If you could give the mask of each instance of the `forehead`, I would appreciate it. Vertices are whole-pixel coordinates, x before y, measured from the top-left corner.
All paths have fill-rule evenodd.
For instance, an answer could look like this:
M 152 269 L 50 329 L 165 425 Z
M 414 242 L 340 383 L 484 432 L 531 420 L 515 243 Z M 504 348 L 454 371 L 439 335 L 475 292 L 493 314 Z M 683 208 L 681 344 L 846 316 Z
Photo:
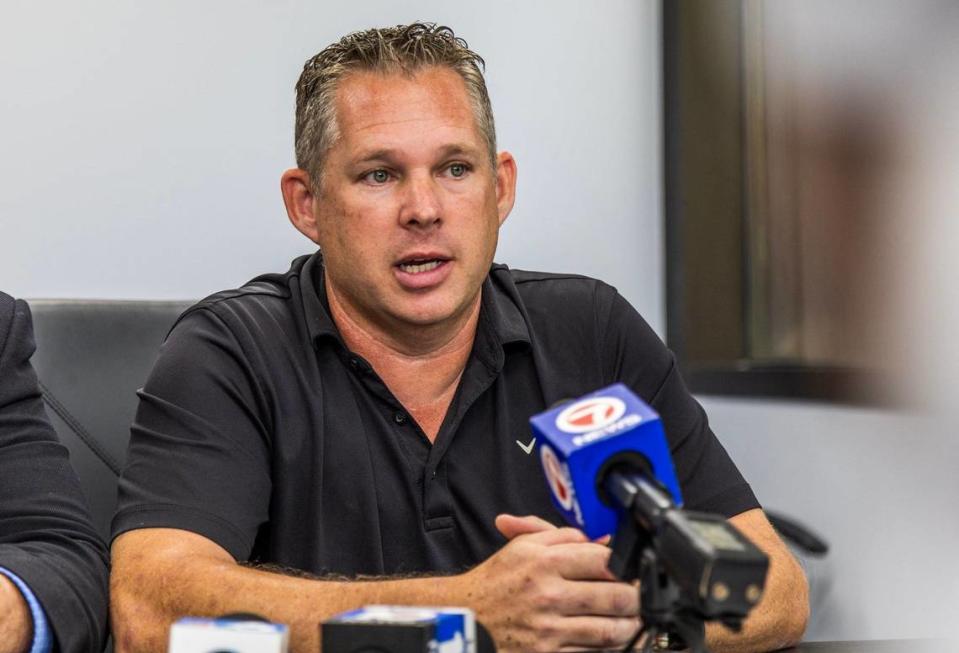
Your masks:
M 401 140 L 405 137 L 420 139 L 427 134 L 438 137 L 447 134 L 460 140 L 467 138 L 480 146 L 480 136 L 465 83 L 457 73 L 445 67 L 428 67 L 411 76 L 401 74 L 385 74 L 365 71 L 350 74 L 339 84 L 335 102 L 340 139 L 348 146 L 362 145 L 371 141 Z

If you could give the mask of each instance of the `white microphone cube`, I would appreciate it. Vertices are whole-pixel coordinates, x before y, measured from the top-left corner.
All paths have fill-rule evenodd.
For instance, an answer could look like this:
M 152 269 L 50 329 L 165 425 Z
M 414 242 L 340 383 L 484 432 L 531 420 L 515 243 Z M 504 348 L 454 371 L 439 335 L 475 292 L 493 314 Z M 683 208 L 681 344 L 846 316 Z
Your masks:
M 171 626 L 168 653 L 287 653 L 289 636 L 287 626 L 283 625 L 256 621 L 240 621 L 199 618 L 182 618 Z

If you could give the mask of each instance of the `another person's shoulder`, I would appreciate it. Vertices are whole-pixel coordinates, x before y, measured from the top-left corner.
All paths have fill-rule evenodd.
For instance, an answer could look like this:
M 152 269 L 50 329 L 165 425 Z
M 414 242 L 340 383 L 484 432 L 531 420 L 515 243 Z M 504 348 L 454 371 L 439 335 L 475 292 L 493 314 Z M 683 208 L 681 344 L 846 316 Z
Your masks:
M 0 291 L 0 352 L 4 350 L 4 345 L 8 336 L 16 308 L 17 303 L 15 299 L 2 291 Z
M 32 353 L 33 345 L 29 308 L 25 301 L 14 298 L 0 290 L 0 358 L 3 358 L 5 353 L 10 352 L 15 346 L 24 347 Z

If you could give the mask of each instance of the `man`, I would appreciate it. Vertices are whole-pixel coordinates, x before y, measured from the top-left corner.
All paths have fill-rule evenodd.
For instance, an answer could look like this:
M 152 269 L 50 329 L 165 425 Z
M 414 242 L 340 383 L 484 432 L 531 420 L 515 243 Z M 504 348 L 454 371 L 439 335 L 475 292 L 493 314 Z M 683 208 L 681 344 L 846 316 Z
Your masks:
M 478 56 L 446 28 L 418 24 L 351 34 L 307 62 L 297 86 L 296 168 L 283 174 L 281 187 L 289 219 L 323 253 L 297 259 L 287 274 L 262 276 L 242 288 L 214 295 L 187 312 L 172 330 L 141 396 L 114 526 L 113 621 L 118 650 L 162 650 L 170 622 L 178 616 L 252 611 L 291 625 L 295 651 L 317 650 L 317 623 L 333 613 L 371 603 L 468 605 L 506 651 L 623 646 L 637 629 L 637 592 L 607 572 L 608 549 L 570 528 L 558 528 L 538 460 L 527 452 L 528 418 L 560 399 L 578 396 L 614 381 L 625 382 L 662 413 L 689 507 L 723 512 L 771 555 L 772 564 L 766 596 L 740 637 L 711 629 L 712 644 L 772 649 L 799 639 L 806 620 L 805 580 L 764 517 L 750 490 L 709 430 L 703 412 L 685 390 L 670 355 L 646 324 L 611 287 L 591 279 L 491 268 L 498 231 L 513 206 L 517 166 L 511 154 L 496 151 L 493 119 Z
M 91 523 L 78 481 L 68 459 L 67 450 L 59 442 L 45 415 L 37 378 L 29 362 L 34 350 L 30 311 L 25 303 L 0 292 L 0 653 L 81 652 L 101 651 L 105 640 L 107 604 L 107 550 Z

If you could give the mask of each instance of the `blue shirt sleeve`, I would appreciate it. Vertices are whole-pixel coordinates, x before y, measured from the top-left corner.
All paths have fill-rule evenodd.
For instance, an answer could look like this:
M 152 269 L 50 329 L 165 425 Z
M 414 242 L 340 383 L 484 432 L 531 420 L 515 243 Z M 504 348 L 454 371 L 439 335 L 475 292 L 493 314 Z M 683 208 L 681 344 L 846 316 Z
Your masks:
M 17 586 L 29 606 L 33 622 L 33 641 L 29 653 L 48 653 L 52 651 L 53 637 L 50 627 L 43 609 L 36 597 L 27 585 L 17 576 L 5 568 L 0 567 L 0 573 L 7 577 Z

